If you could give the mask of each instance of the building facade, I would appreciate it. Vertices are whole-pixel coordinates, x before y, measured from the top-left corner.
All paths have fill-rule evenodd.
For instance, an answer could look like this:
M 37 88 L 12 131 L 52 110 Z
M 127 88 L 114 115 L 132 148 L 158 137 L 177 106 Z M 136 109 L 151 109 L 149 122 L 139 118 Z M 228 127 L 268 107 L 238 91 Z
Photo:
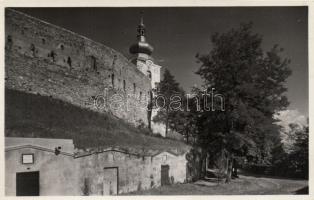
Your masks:
M 186 171 L 186 154 L 176 154 L 168 152 L 159 152 L 152 154 L 141 154 L 129 152 L 115 148 L 109 148 L 91 152 L 80 152 L 75 149 L 72 140 L 64 139 L 26 138 L 9 137 L 5 141 L 5 194 L 9 196 L 64 195 L 114 195 L 143 190 L 158 187 L 162 185 L 177 183 L 185 183 L 187 175 Z

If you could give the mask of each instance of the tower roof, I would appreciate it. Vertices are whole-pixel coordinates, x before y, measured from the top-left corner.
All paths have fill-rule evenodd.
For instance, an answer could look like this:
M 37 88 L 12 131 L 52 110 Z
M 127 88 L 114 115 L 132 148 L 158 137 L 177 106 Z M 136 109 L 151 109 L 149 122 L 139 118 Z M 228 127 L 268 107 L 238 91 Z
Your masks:
M 131 54 L 135 54 L 142 53 L 146 54 L 151 55 L 153 51 L 153 47 L 148 43 L 147 44 L 145 36 L 146 30 L 143 20 L 143 13 L 141 13 L 141 17 L 140 22 L 137 29 L 137 42 L 132 45 L 131 46 L 129 50 Z

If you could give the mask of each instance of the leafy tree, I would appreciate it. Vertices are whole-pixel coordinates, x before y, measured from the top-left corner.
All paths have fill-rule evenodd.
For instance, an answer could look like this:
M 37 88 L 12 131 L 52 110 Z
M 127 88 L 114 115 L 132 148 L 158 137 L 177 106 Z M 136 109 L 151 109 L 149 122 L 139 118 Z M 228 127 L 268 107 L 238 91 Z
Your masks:
M 170 118 L 171 124 L 170 128 L 175 131 L 181 134 L 185 139 L 186 143 L 190 144 L 194 144 L 195 137 L 195 133 L 197 132 L 196 122 L 197 118 L 197 113 L 190 107 L 193 102 L 192 100 L 188 100 L 187 98 L 182 98 L 184 99 L 182 105 L 182 110 L 170 113 Z
M 247 24 L 243 24 L 237 29 L 232 29 L 225 33 L 215 33 L 211 39 L 213 47 L 209 54 L 196 56 L 201 66 L 197 73 L 204 81 L 204 87 L 209 90 L 214 87 L 218 94 L 224 95 L 225 103 L 225 110 L 204 111 L 198 122 L 199 130 L 199 144 L 211 151 L 223 151 L 227 158 L 227 175 L 226 182 L 230 182 L 234 158 L 236 156 L 246 156 L 251 152 L 255 152 L 255 156 L 261 159 L 267 157 L 271 148 L 272 140 L 279 137 L 279 130 L 274 124 L 275 120 L 273 118 L 274 113 L 287 107 L 288 101 L 284 93 L 287 91 L 285 84 L 286 79 L 290 76 L 291 71 L 288 67 L 290 60 L 281 58 L 280 53 L 284 50 L 277 45 L 273 45 L 275 46 L 265 53 L 261 47 L 262 41 L 262 36 L 252 32 L 252 23 Z
M 288 151 L 284 146 L 284 141 L 282 141 L 276 145 L 272 152 L 272 167 L 271 172 L 275 175 L 280 176 L 291 177 L 304 178 L 308 179 L 309 167 L 309 153 L 308 155 L 309 149 L 308 137 L 309 131 L 308 133 L 309 128 L 308 125 L 304 126 L 301 129 L 300 126 L 296 124 L 290 124 L 291 129 L 292 130 L 288 131 L 293 133 L 294 141 Z
M 296 132 L 296 141 L 295 141 L 292 153 L 290 155 L 290 161 L 293 163 L 290 165 L 294 167 L 294 171 L 296 174 L 296 176 L 308 179 L 309 167 L 309 127 L 308 125 L 303 127 L 303 129 Z
M 174 109 L 180 106 L 182 107 L 183 102 L 184 92 L 182 88 L 180 88 L 179 83 L 175 80 L 173 75 L 172 75 L 168 69 L 166 69 L 164 73 L 163 79 L 159 84 L 157 91 L 157 96 L 155 100 L 155 104 L 162 109 L 158 110 L 157 114 L 152 121 L 164 123 L 166 126 L 166 136 L 167 138 L 169 128 L 175 129 L 175 127 L 179 125 L 177 121 L 179 120 L 178 117 L 179 117 L 178 113 L 181 109 L 180 110 Z

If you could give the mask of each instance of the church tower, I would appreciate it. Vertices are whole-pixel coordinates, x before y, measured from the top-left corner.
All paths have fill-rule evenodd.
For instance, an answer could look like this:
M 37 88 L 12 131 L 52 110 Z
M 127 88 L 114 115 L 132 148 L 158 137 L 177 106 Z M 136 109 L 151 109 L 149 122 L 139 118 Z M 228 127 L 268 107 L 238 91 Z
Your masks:
M 131 46 L 129 50 L 133 57 L 132 61 L 142 73 L 146 75 L 151 79 L 152 89 L 156 89 L 157 86 L 160 81 L 160 72 L 161 66 L 155 64 L 153 59 L 151 55 L 152 55 L 154 49 L 153 48 L 146 40 L 146 29 L 143 20 L 143 16 L 141 13 L 141 19 L 137 29 L 137 42 L 132 45 Z
M 137 29 L 137 42 L 132 45 L 131 46 L 129 50 L 131 54 L 135 55 L 135 58 L 132 60 L 134 64 L 136 64 L 143 73 L 146 74 L 146 72 L 142 71 L 141 66 L 142 64 L 140 63 L 146 64 L 144 63 L 148 60 L 152 60 L 151 55 L 153 52 L 153 48 L 150 44 L 146 42 L 146 36 L 145 38 L 146 33 L 146 29 L 143 20 L 143 15 L 141 15 L 141 19 Z
M 135 57 L 131 60 L 141 72 L 150 78 L 151 82 L 152 92 L 152 98 L 156 95 L 155 91 L 157 91 L 158 84 L 160 83 L 160 78 L 161 66 L 155 64 L 153 59 L 151 55 L 152 55 L 154 49 L 153 48 L 146 40 L 146 28 L 144 24 L 143 17 L 143 13 L 141 13 L 140 23 L 139 24 L 137 28 L 137 42 L 130 46 L 129 52 Z M 158 133 L 164 136 L 165 134 L 165 128 L 163 124 L 157 124 L 153 122 L 151 123 L 150 124 L 151 128 L 154 133 Z M 149 118 L 153 119 L 155 115 L 156 117 L 157 111 L 157 110 L 152 108 L 151 117 Z

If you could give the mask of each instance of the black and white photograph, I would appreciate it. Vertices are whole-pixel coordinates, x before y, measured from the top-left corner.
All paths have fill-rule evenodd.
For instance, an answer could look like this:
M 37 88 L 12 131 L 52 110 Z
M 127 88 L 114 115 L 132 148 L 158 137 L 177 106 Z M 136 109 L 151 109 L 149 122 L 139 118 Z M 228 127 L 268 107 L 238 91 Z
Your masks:
M 3 33 L 4 41 L 3 109 L 4 121 L 3 148 L 4 196 L 90 196 L 189 195 L 304 195 L 309 198 L 310 155 L 309 134 L 309 5 L 274 6 L 163 6 L 47 6 L 41 5 L 35 6 L 3 6 L 4 29 Z

